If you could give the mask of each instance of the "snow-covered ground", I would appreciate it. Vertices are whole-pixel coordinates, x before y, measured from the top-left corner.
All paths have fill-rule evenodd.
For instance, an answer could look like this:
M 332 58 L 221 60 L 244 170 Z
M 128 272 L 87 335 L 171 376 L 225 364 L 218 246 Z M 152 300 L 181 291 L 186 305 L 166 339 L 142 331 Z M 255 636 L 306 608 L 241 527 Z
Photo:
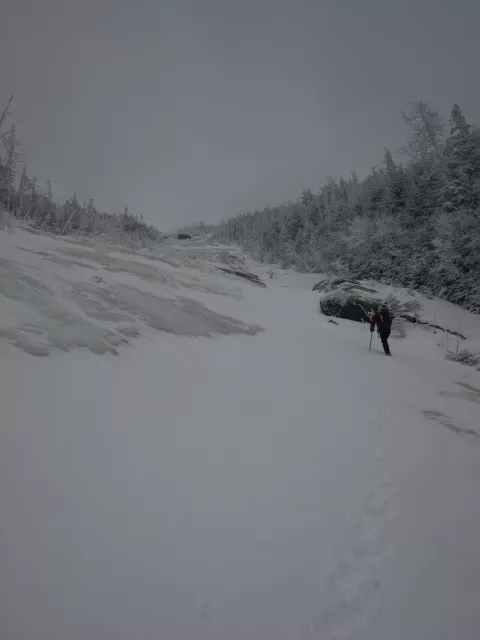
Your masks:
M 234 640 L 261 639 L 478 640 L 480 629 L 480 371 L 445 360 L 445 335 L 410 326 L 406 340 L 392 340 L 393 359 L 383 357 L 378 339 L 369 353 L 367 327 L 341 320 L 335 326 L 319 313 L 318 296 L 310 290 L 319 277 L 287 272 L 246 261 L 245 267 L 263 278 L 266 289 L 217 269 L 234 251 L 196 241 L 168 245 L 157 251 L 143 253 L 58 240 L 18 230 L 0 232 L 0 636 L 4 640 Z M 480 318 L 439 300 L 424 300 L 425 318 L 468 335 L 467 348 L 479 350 Z

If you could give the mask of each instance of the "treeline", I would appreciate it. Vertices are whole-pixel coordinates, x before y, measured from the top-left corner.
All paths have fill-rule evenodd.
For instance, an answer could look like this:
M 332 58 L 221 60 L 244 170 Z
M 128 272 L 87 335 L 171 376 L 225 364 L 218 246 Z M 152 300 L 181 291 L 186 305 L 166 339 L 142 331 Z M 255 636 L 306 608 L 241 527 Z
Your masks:
M 454 106 L 447 122 L 434 110 L 424 103 L 418 102 L 413 105 L 410 113 L 402 115 L 408 131 L 403 163 L 395 162 L 389 150 L 385 150 L 383 166 L 372 170 L 362 181 L 353 173 L 349 179 L 329 180 L 317 195 L 306 189 L 297 202 L 232 217 L 211 230 L 219 241 L 240 244 L 259 260 L 305 271 L 330 272 L 361 278 L 369 278 L 425 290 L 480 313 L 480 129 L 468 123 L 459 105 Z
M 79 203 L 76 194 L 61 204 L 54 198 L 52 184 L 49 179 L 44 187 L 39 185 L 36 177 L 27 173 L 26 166 L 21 164 L 21 147 L 16 127 L 13 123 L 7 128 L 13 96 L 12 95 L 0 116 L 0 136 L 3 148 L 3 154 L 0 146 L 0 211 L 4 211 L 12 218 L 20 220 L 46 232 L 57 234 L 75 234 L 89 236 L 102 236 L 108 241 L 139 246 L 144 246 L 161 240 L 163 236 L 154 226 L 145 224 L 142 215 L 131 215 L 127 209 L 121 214 L 98 213 L 93 199 L 83 203 Z

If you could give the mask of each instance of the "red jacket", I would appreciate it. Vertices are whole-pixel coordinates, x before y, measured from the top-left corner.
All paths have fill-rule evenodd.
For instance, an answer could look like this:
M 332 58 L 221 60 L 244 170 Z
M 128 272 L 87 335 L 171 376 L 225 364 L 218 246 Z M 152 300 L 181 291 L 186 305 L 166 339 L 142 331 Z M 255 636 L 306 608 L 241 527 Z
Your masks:
M 380 316 L 378 312 L 379 311 L 374 311 L 370 319 L 370 326 L 371 330 L 374 330 L 376 325 L 378 325 L 378 324 L 380 320 Z

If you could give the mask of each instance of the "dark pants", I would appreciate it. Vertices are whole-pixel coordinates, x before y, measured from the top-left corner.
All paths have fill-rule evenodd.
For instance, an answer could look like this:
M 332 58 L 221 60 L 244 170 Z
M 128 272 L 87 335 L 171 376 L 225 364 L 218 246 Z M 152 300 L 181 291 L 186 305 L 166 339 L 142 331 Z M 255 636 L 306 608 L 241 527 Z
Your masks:
M 386 355 L 390 355 L 390 350 L 388 342 L 388 339 L 390 335 L 390 330 L 386 330 L 388 331 L 379 331 L 379 334 L 382 345 Z

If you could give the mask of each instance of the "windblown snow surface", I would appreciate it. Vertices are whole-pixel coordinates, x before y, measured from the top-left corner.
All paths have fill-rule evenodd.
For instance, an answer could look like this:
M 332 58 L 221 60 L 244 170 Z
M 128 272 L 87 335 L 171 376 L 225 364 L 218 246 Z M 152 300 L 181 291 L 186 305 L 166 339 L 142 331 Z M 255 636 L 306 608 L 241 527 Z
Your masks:
M 232 640 L 260 639 L 479 640 L 480 628 L 480 371 L 445 359 L 445 335 L 409 326 L 407 338 L 392 341 L 393 358 L 384 358 L 376 336 L 370 353 L 368 327 L 340 320 L 336 326 L 319 313 L 318 295 L 310 290 L 318 278 L 247 263 L 240 265 L 261 277 L 267 288 L 218 270 L 227 260 L 242 261 L 241 253 L 201 241 L 172 243 L 156 251 L 143 252 L 62 241 L 18 229 L 0 232 L 0 634 L 1 640 Z M 425 304 L 424 318 L 467 334 L 464 347 L 479 351 L 480 319 L 452 305 L 416 296 Z

